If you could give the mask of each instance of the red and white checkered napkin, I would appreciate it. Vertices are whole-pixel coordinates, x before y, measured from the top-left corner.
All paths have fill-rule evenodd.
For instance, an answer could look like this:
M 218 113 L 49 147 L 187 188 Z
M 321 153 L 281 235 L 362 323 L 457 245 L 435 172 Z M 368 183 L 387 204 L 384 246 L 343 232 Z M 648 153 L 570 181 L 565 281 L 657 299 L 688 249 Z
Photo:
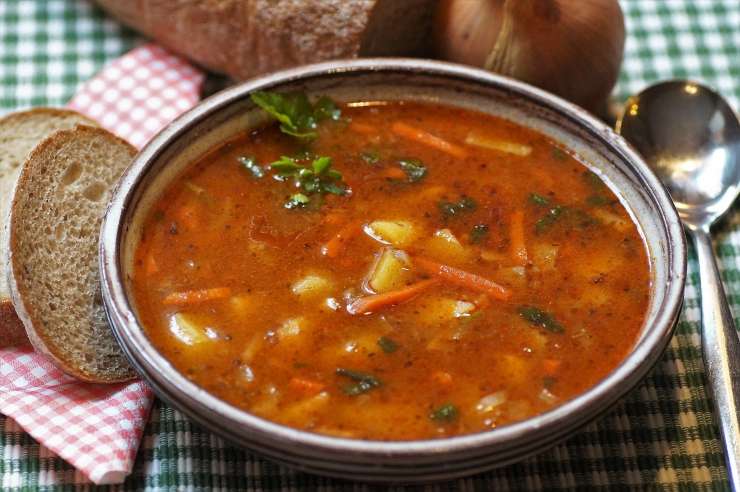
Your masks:
M 141 381 L 109 385 L 83 383 L 64 374 L 43 356 L 36 353 L 29 347 L 0 348 L 0 412 L 12 418 L 41 444 L 70 463 L 93 482 L 99 484 L 120 483 L 130 473 L 153 398 L 151 390 Z M 151 43 L 137 48 L 108 65 L 94 78 L 85 84 L 69 103 L 70 107 L 96 120 L 104 127 L 139 147 L 143 145 L 171 120 L 197 103 L 204 75 L 185 61 Z

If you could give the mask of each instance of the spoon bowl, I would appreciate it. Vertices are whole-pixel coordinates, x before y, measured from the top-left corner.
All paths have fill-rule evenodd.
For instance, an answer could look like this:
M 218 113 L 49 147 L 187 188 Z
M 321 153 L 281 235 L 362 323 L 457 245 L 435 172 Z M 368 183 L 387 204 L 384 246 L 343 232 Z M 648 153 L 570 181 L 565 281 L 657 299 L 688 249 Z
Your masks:
M 734 111 L 722 97 L 711 89 L 696 83 L 683 81 L 669 81 L 654 85 L 629 99 L 616 130 L 635 146 L 668 188 L 681 218 L 689 228 L 707 227 L 728 210 L 740 192 L 740 125 Z
M 629 99 L 616 127 L 617 131 L 635 146 L 668 189 L 685 226 L 691 232 L 697 256 L 701 291 L 702 347 L 707 377 L 711 388 L 726 460 L 729 482 L 733 490 L 740 486 L 740 356 L 740 340 L 723 290 L 710 236 L 711 225 L 730 209 L 740 190 L 740 122 L 732 109 L 722 97 L 711 89 L 693 82 L 677 80 L 656 84 Z

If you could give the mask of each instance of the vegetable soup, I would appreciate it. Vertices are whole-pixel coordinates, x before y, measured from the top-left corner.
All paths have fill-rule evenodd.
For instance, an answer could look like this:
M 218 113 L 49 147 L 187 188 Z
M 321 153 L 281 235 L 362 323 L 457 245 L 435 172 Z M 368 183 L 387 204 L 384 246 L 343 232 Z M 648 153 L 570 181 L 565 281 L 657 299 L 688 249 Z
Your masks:
M 138 316 L 155 346 L 190 380 L 217 396 L 260 417 L 303 430 L 357 439 L 412 440 L 478 432 L 540 414 L 585 391 L 611 372 L 634 346 L 647 310 L 651 278 L 645 245 L 629 214 L 603 181 L 565 149 L 537 132 L 485 114 L 433 104 L 405 102 L 367 102 L 338 106 L 326 97 L 312 102 L 303 94 L 254 93 L 252 100 L 273 116 L 277 123 L 240 135 L 203 156 L 168 187 L 148 215 L 136 253 L 133 283 Z

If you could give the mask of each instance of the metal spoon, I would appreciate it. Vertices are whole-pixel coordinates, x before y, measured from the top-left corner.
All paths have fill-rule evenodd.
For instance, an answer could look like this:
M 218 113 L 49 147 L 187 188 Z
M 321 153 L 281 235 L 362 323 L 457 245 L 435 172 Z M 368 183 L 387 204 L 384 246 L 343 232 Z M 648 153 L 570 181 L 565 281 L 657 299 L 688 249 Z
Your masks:
M 671 195 L 685 227 L 692 236 L 698 259 L 701 295 L 702 339 L 704 361 L 715 404 L 726 459 L 729 480 L 733 490 L 740 485 L 740 426 L 738 412 L 740 408 L 740 341 L 723 289 L 710 238 L 710 228 L 732 205 L 740 191 L 740 122 L 729 104 L 713 90 L 696 83 L 676 80 L 656 84 L 629 99 L 616 125 L 617 131 L 636 147 L 666 186 Z

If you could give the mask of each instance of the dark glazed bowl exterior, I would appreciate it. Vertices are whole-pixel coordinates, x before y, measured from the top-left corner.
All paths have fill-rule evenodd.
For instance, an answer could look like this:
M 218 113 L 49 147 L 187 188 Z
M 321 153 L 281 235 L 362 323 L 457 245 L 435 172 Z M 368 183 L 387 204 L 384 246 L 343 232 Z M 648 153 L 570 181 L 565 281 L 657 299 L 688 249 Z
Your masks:
M 553 446 L 602 413 L 638 383 L 659 358 L 670 339 L 680 309 L 685 279 L 686 253 L 683 231 L 670 197 L 636 152 L 609 128 L 578 107 L 528 85 L 476 69 L 432 61 L 397 59 L 368 59 L 325 63 L 288 70 L 249 81 L 210 97 L 167 127 L 142 151 L 124 175 L 114 195 L 101 229 L 100 266 L 104 303 L 116 338 L 136 369 L 158 395 L 201 424 L 229 440 L 301 470 L 356 480 L 380 482 L 409 482 L 442 480 L 471 474 L 522 459 Z M 264 124 L 264 115 L 253 106 L 248 95 L 254 90 L 303 90 L 313 94 L 326 94 L 340 101 L 392 99 L 430 101 L 495 114 L 544 133 L 569 149 L 607 182 L 639 225 L 648 249 L 653 279 L 650 306 L 638 341 L 622 364 L 593 388 L 543 414 L 486 432 L 443 439 L 389 442 L 356 440 L 319 435 L 282 426 L 247 413 L 202 390 L 174 368 L 150 342 L 140 324 L 131 292 L 132 253 L 140 236 L 142 218 L 164 188 L 188 163 L 238 132 Z

